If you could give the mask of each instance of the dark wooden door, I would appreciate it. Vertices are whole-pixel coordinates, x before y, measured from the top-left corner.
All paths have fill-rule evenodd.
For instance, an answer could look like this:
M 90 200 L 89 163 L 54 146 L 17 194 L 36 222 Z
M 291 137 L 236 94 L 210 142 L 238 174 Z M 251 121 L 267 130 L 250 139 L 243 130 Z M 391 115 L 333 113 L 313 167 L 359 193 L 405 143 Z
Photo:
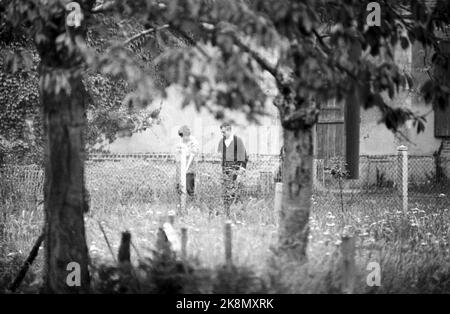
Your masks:
M 318 122 L 316 126 L 316 154 L 318 159 L 323 159 L 327 161 L 331 158 L 339 156 L 344 158 L 345 154 L 345 140 L 344 117 L 343 104 L 338 104 L 334 101 L 330 101 L 329 103 L 322 105 Z
M 438 137 L 450 137 L 450 105 L 445 107 L 447 108 L 440 108 L 436 106 L 435 111 L 435 136 Z M 449 99 L 449 104 L 450 104 L 450 100 Z
M 450 137 L 450 98 L 448 101 L 449 105 L 444 108 L 440 108 L 437 106 L 435 106 L 435 137 Z M 450 64 L 445 62 L 439 65 L 435 65 L 434 74 L 439 81 L 443 83 L 447 86 L 450 86 Z M 450 41 L 440 41 L 440 49 L 450 58 Z

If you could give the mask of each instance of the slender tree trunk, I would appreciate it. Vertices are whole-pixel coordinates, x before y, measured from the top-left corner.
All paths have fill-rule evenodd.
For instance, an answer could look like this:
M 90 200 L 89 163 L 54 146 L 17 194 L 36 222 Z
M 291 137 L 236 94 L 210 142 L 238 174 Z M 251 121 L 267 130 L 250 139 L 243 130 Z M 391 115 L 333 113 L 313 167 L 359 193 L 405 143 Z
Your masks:
M 308 127 L 295 130 L 283 129 L 285 153 L 283 169 L 283 196 L 282 207 L 280 215 L 279 238 L 279 247 L 284 254 L 290 259 L 300 261 L 305 259 L 308 239 L 309 227 L 309 216 L 311 204 L 312 188 L 313 145 L 312 127 Z
M 45 278 L 46 292 L 53 293 L 84 293 L 89 291 L 90 277 L 88 271 L 88 252 L 86 243 L 84 221 L 84 213 L 87 209 L 87 205 L 84 201 L 84 153 L 83 130 L 86 125 L 85 120 L 84 88 L 80 75 L 72 75 L 69 80 L 70 90 L 63 90 L 56 94 L 53 88 L 46 88 L 41 85 L 41 103 L 43 111 L 44 125 L 44 133 L 46 140 L 45 157 L 45 190 L 44 203 L 46 222 L 45 252 L 46 256 L 46 273 Z M 54 75 L 55 71 L 41 73 L 41 82 L 44 75 Z

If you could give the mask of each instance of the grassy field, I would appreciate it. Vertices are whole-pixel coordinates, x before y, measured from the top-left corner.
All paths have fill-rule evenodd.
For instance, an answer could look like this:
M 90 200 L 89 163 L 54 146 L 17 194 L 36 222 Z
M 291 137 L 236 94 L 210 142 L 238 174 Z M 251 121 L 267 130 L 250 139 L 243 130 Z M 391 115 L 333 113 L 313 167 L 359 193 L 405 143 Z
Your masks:
M 449 236 L 450 216 L 448 207 L 435 207 L 437 203 L 423 204 L 413 208 L 406 214 L 383 206 L 377 208 L 376 204 L 384 204 L 381 197 L 372 196 L 369 202 L 372 208 L 351 202 L 351 198 L 345 199 L 344 213 L 336 206 L 325 206 L 336 201 L 330 201 L 330 195 L 315 195 L 313 199 L 313 209 L 310 221 L 310 231 L 308 255 L 308 263 L 294 267 L 274 258 L 273 248 L 277 240 L 277 217 L 268 201 L 251 199 L 234 208 L 233 241 L 233 258 L 236 265 L 246 266 L 263 278 L 276 277 L 292 292 L 340 292 L 341 283 L 340 244 L 343 231 L 356 237 L 356 261 L 357 267 L 356 292 L 362 293 L 385 292 L 450 292 Z M 133 264 L 137 265 L 139 258 L 150 256 L 156 240 L 157 229 L 167 218 L 168 211 L 175 208 L 162 204 L 142 204 L 93 207 L 86 217 L 87 240 L 92 260 L 98 264 L 113 265 L 113 259 L 99 226 L 100 221 L 115 255 L 120 241 L 120 232 L 128 230 L 132 233 L 132 241 L 137 250 L 132 251 Z M 222 216 L 211 216 L 201 207 L 191 203 L 188 207 L 189 214 L 176 218 L 175 228 L 188 227 L 188 253 L 191 258 L 200 261 L 199 267 L 209 269 L 224 264 L 223 225 L 226 219 Z M 2 224 L 2 267 L 1 272 L 3 289 L 28 253 L 42 226 L 43 216 L 40 210 L 20 210 L 10 206 Z M 42 249 L 24 285 L 26 291 L 32 291 L 41 284 Z M 371 260 L 381 264 L 382 287 L 368 287 L 365 280 L 370 271 L 366 269 Z M 439 205 L 448 206 L 445 200 Z
M 344 233 L 353 236 L 356 242 L 356 270 L 355 293 L 450 293 L 450 248 L 449 244 L 450 220 L 450 204 L 448 195 L 440 193 L 416 193 L 411 196 L 407 214 L 399 210 L 399 199 L 389 190 L 380 193 L 330 193 L 316 192 L 312 198 L 308 258 L 306 263 L 288 263 L 278 256 L 275 248 L 277 243 L 278 213 L 273 212 L 273 199 L 270 195 L 263 199 L 257 189 L 254 196 L 250 193 L 244 194 L 243 203 L 232 207 L 233 235 L 233 262 L 238 267 L 242 267 L 242 272 L 237 275 L 221 275 L 220 268 L 224 263 L 224 223 L 227 219 L 222 215 L 210 215 L 211 209 L 220 210 L 220 196 L 219 181 L 205 180 L 198 188 L 200 196 L 197 200 L 188 202 L 188 214 L 176 217 L 175 228 L 188 227 L 188 255 L 196 269 L 204 271 L 222 282 L 193 290 L 185 289 L 180 291 L 211 292 L 222 291 L 210 287 L 224 286 L 223 281 L 233 277 L 243 278 L 243 283 L 250 274 L 261 279 L 265 284 L 258 292 L 340 293 L 342 280 L 341 238 Z M 87 238 L 93 273 L 98 273 L 102 267 L 114 267 L 114 257 L 117 253 L 122 231 L 131 231 L 133 245 L 132 262 L 137 268 L 153 256 L 158 228 L 167 220 L 168 211 L 177 210 L 173 195 L 167 195 L 167 189 L 174 190 L 167 180 L 172 171 L 160 169 L 159 183 L 144 179 L 151 174 L 139 172 L 135 164 L 131 164 L 125 172 L 115 173 L 106 167 L 88 169 L 88 185 L 91 195 L 91 208 L 85 219 Z M 42 229 L 43 219 L 42 205 L 33 201 L 22 199 L 20 193 L 14 193 L 0 202 L 0 291 L 5 292 L 7 286 L 16 274 Z M 22 284 L 21 292 L 36 292 L 42 283 L 43 249 Z M 378 262 L 381 268 L 381 287 L 369 287 L 365 281 L 371 270 L 367 268 L 370 262 Z M 252 292 L 254 288 L 230 286 L 226 292 Z M 99 224 L 103 226 L 106 236 L 101 231 Z M 107 244 L 106 238 L 111 245 L 112 254 Z M 209 175 L 206 170 L 202 175 Z

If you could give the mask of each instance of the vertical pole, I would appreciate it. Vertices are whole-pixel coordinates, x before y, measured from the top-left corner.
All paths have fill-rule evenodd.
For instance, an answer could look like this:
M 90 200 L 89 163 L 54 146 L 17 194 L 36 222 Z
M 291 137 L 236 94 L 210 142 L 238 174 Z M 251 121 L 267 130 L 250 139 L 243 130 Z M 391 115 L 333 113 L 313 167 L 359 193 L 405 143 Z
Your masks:
M 314 155 L 313 160 L 313 167 L 312 171 L 313 179 L 313 189 L 317 187 L 317 159 Z
M 360 128 L 360 106 L 356 95 L 356 91 L 353 91 L 346 100 L 344 114 L 345 140 L 346 141 L 345 150 L 346 161 L 348 173 L 348 179 L 359 179 L 359 162 Z
M 401 197 L 402 209 L 405 214 L 408 209 L 408 148 L 402 145 L 397 148 L 399 158 L 398 162 L 399 162 L 398 166 L 399 172 L 399 186 L 398 186 L 400 193 Z
M 225 263 L 229 268 L 232 264 L 232 232 L 231 225 L 232 225 L 231 221 L 226 221 L 228 222 L 225 222 L 224 234 L 225 244 Z
M 321 159 L 320 163 L 320 167 L 322 175 L 322 187 L 325 188 L 325 174 L 324 159 Z
M 118 254 L 118 260 L 119 264 L 128 263 L 130 263 L 130 253 L 131 233 L 128 231 L 124 231 L 126 232 L 122 232 L 121 242 L 119 247 Z
M 347 236 L 343 236 L 341 246 L 342 262 L 343 272 L 342 281 L 343 279 L 342 286 L 342 292 L 348 294 L 352 294 L 354 290 L 356 265 L 355 267 L 355 238 Z
M 169 211 L 168 216 L 169 223 L 173 226 L 174 226 L 175 220 L 175 212 L 173 211 Z
M 185 260 L 187 256 L 187 229 L 188 228 L 185 227 L 181 228 L 181 256 L 183 260 Z
M 314 125 L 313 129 L 312 127 L 313 135 L 313 167 L 312 171 L 313 181 L 313 189 L 318 188 L 318 170 L 317 165 L 318 167 L 317 152 L 317 125 Z
M 280 213 L 281 209 L 282 201 L 282 197 L 283 183 L 279 182 L 278 181 L 275 185 L 275 189 L 274 204 L 274 208 L 275 214 L 276 214 Z

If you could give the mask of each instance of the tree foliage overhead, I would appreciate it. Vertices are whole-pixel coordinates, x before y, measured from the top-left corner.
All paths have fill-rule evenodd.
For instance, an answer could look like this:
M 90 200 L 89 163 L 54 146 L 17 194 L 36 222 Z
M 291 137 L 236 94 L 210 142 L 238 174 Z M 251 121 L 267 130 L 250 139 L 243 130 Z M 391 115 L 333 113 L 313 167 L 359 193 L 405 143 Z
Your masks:
M 431 7 L 424 1 L 415 0 L 391 2 L 381 1 L 381 27 L 366 27 L 367 1 L 287 1 L 254 0 L 224 1 L 205 0 L 193 1 L 106 1 L 95 3 L 89 8 L 82 2 L 88 22 L 87 46 L 95 49 L 83 49 L 86 62 L 93 72 L 127 81 L 128 100 L 139 106 L 147 106 L 157 93 L 169 84 L 176 83 L 184 87 L 186 105 L 192 102 L 199 108 L 206 107 L 219 118 L 223 117 L 223 108 L 240 109 L 252 119 L 263 113 L 267 91 L 261 83 L 266 77 L 263 73 L 271 75 L 283 97 L 277 102 L 285 127 L 294 128 L 299 126 L 299 117 L 307 125 L 314 123 L 321 103 L 331 98 L 344 99 L 349 92 L 357 92 L 364 108 L 378 107 L 383 114 L 382 123 L 395 132 L 407 119 L 414 119 L 419 130 L 423 130 L 423 119 L 404 108 L 394 108 L 387 103 L 383 94 L 392 97 L 413 80 L 395 64 L 394 51 L 397 46 L 407 48 L 414 41 L 434 48 L 436 63 L 448 58 L 441 54 L 436 33 L 445 30 L 448 20 L 448 1 L 438 1 Z M 50 2 L 45 6 L 38 1 L 15 2 L 8 16 L 15 17 L 26 11 L 28 23 L 37 23 L 33 29 L 35 41 L 44 41 L 46 35 L 39 32 L 39 25 L 51 11 L 64 16 L 62 1 Z M 428 102 L 442 105 L 447 89 L 431 78 L 422 88 Z M 102 104 L 109 102 L 109 106 L 98 114 L 98 119 L 117 105 L 119 99 L 103 100 Z M 19 24 L 16 19 L 7 19 L 11 29 Z M 111 127 L 113 131 L 128 122 L 122 121 Z M 94 84 L 87 84 L 96 93 Z
M 33 162 L 40 161 L 39 157 L 42 150 L 42 130 L 40 124 L 38 82 L 37 71 L 38 57 L 35 49 L 33 49 L 32 42 L 25 36 L 12 32 L 5 27 L 2 19 L 0 19 L 0 52 L 0 151 L 0 155 L 4 155 L 3 162 Z M 16 64 L 15 54 L 26 56 L 29 63 L 26 68 L 22 68 L 20 64 Z M 15 69 L 14 73 L 8 73 L 7 68 Z
M 15 28 L 6 18 L 6 8 L 9 1 L 2 1 L 2 13 L 0 36 L 1 40 L 0 53 L 0 64 L 2 71 L 0 75 L 0 90 L 2 102 L 0 109 L 0 116 L 2 120 L 0 134 L 2 138 L 2 152 L 15 157 L 26 157 L 25 162 L 36 162 L 41 160 L 42 154 L 42 132 L 39 113 L 38 70 L 39 56 L 34 45 L 34 40 L 24 27 Z M 91 150 L 94 146 L 101 149 L 101 144 L 106 141 L 113 142 L 118 136 L 129 135 L 135 132 L 141 131 L 159 122 L 155 108 L 136 108 L 124 102 L 126 94 L 131 91 L 124 79 L 116 78 L 88 69 L 83 75 L 87 91 L 89 103 L 87 110 L 88 121 L 87 140 L 88 146 Z M 111 44 L 126 40 L 134 32 L 143 30 L 143 26 L 132 20 L 121 20 L 113 16 L 96 15 L 95 27 L 90 27 L 87 34 L 86 42 L 98 53 L 103 53 Z M 150 51 L 141 49 L 142 43 L 149 40 L 145 35 L 129 42 L 128 47 L 129 51 L 137 56 L 143 65 L 152 58 Z M 153 78 L 158 81 L 158 75 L 155 71 Z
M 434 49 L 434 61 L 449 59 L 440 50 L 438 33 L 446 30 L 449 21 L 447 1 L 437 1 L 435 6 L 429 6 L 423 1 L 381 1 L 381 27 L 366 27 L 367 1 L 281 1 L 257 0 L 253 1 L 156 1 L 149 9 L 149 20 L 159 19 L 159 23 L 168 23 L 188 34 L 201 34 L 191 38 L 197 42 L 193 50 L 201 45 L 213 45 L 219 49 L 215 82 L 226 82 L 227 88 L 225 95 L 235 95 L 231 101 L 223 101 L 219 92 L 215 101 L 225 107 L 248 108 L 249 113 L 262 103 L 257 101 L 248 101 L 245 97 L 250 95 L 251 99 L 259 100 L 258 95 L 263 92 L 255 81 L 254 74 L 263 71 L 269 72 L 276 81 L 282 98 L 278 103 L 284 127 L 294 129 L 304 124 L 309 125 L 315 122 L 320 103 L 333 98 L 342 99 L 356 91 L 363 108 L 378 107 L 382 113 L 382 123 L 395 132 L 406 120 L 413 119 L 419 131 L 423 130 L 424 117 L 416 116 L 406 108 L 394 108 L 386 100 L 385 94 L 393 99 L 397 93 L 412 83 L 410 73 L 406 73 L 395 63 L 395 49 L 399 46 L 406 49 L 413 41 Z M 423 92 L 429 95 L 425 100 L 435 105 L 448 99 L 448 89 L 431 77 L 424 85 Z M 181 75 L 170 77 L 174 81 L 190 87 L 195 94 L 203 77 L 193 72 L 181 71 Z M 171 52 L 166 56 L 167 64 L 181 63 L 181 67 L 192 69 L 190 51 Z M 276 57 L 271 60 L 258 53 L 261 49 L 272 52 Z M 316 100 L 316 106 L 308 105 L 309 100 Z

